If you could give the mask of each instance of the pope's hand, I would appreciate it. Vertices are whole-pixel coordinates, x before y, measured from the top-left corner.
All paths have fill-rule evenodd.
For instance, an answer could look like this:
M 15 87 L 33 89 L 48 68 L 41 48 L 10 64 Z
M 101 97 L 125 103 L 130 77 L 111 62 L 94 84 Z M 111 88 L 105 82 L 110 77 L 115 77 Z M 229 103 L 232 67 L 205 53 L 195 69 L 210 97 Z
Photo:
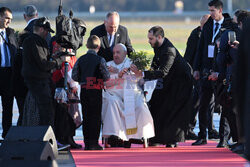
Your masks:
M 118 69 L 112 66 L 108 66 L 107 69 L 108 67 L 109 72 L 114 73 L 118 73 L 120 71 Z
M 122 78 L 125 73 L 128 73 L 129 68 L 125 68 L 121 70 L 118 75 L 119 78 Z
M 142 76 L 142 71 L 140 70 L 138 70 L 137 66 L 133 64 L 131 64 L 130 69 L 130 70 L 136 74 L 138 76 Z

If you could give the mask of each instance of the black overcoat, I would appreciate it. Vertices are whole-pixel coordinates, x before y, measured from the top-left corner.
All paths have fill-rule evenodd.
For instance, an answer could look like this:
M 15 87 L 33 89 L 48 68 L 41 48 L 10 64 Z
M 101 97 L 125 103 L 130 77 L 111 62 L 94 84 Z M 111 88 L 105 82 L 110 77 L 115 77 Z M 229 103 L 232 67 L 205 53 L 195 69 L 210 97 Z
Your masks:
M 144 72 L 144 79 L 149 80 L 158 79 L 157 86 L 153 92 L 151 100 L 149 101 L 150 109 L 154 122 L 155 128 L 155 138 L 154 142 L 165 144 L 169 144 L 186 140 L 184 134 L 187 128 L 188 121 L 191 104 L 192 90 L 192 81 L 191 68 L 182 57 L 178 51 L 169 40 L 165 37 L 163 44 L 159 48 L 155 48 L 154 51 L 155 55 L 152 62 L 151 69 L 153 70 Z

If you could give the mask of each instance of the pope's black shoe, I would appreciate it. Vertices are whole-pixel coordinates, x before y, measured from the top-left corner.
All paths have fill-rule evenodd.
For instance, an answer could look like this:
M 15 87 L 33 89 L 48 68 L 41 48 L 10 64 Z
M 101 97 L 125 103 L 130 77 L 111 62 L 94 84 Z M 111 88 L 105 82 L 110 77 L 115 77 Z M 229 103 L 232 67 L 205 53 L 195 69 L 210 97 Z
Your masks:
M 123 139 L 122 141 L 119 137 L 112 135 L 108 138 L 108 142 L 107 143 L 112 147 L 124 147 Z
M 129 141 L 124 141 L 124 148 L 131 148 L 131 142 Z
M 207 144 L 207 140 L 205 139 L 198 139 L 193 143 L 191 144 L 194 145 L 203 145 Z

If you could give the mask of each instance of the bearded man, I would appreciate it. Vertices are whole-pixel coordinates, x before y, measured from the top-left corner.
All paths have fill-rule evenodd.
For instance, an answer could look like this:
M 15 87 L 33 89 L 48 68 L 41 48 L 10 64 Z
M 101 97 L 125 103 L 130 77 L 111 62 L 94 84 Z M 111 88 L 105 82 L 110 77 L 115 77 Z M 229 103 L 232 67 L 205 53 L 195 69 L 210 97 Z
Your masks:
M 150 111 L 154 121 L 155 133 L 155 137 L 150 140 L 150 144 L 154 145 L 157 143 L 166 144 L 166 147 L 177 147 L 177 142 L 181 142 L 185 141 L 185 132 L 188 127 L 188 121 L 191 104 L 192 84 L 192 80 L 191 69 L 182 57 L 178 51 L 168 39 L 164 37 L 164 31 L 162 27 L 158 26 L 153 26 L 148 32 L 148 41 L 154 50 L 155 54 L 151 66 L 151 70 L 142 72 L 135 65 L 131 65 L 130 69 L 137 75 L 142 76 L 146 80 L 151 80 L 158 79 L 157 84 L 154 90 L 150 102 L 149 100 Z

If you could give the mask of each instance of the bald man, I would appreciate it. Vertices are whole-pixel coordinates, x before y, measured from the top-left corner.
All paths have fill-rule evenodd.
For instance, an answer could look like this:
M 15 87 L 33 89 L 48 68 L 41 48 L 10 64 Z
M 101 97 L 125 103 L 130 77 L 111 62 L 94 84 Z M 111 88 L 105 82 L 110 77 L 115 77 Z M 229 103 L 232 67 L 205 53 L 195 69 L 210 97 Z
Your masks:
M 204 25 L 207 21 L 210 16 L 210 14 L 206 14 L 202 16 L 200 20 L 200 25 L 194 29 L 192 31 L 188 39 L 186 46 L 186 50 L 184 55 L 184 59 L 193 67 L 194 60 L 196 52 L 198 47 L 198 43 L 200 39 L 201 32 Z M 187 140 L 195 140 L 197 139 L 197 135 L 195 134 L 193 130 L 194 130 L 196 123 L 196 116 L 198 112 L 199 102 L 199 91 L 198 82 L 194 81 L 194 85 L 192 97 L 193 99 L 192 106 L 192 110 L 190 114 L 190 121 L 186 137 Z M 210 124 L 213 123 L 211 120 L 213 117 L 210 116 Z M 212 125 L 208 127 L 215 127 Z
M 197 27 L 193 30 L 192 31 L 188 39 L 187 44 L 186 51 L 184 55 L 184 59 L 192 66 L 193 66 L 194 59 L 198 44 L 199 39 L 200 39 L 201 32 L 204 25 L 210 16 L 209 14 L 205 14 L 207 15 L 203 15 L 200 20 L 200 26 Z
M 104 58 L 107 62 L 113 60 L 113 48 L 116 44 L 121 43 L 125 45 L 127 49 L 128 56 L 130 56 L 130 54 L 133 50 L 130 39 L 128 35 L 128 33 L 127 28 L 121 25 L 119 25 L 120 23 L 120 17 L 118 13 L 114 11 L 112 12 L 107 13 L 104 23 L 94 28 L 90 33 L 92 35 L 96 35 L 100 38 L 101 44 L 100 51 L 99 49 L 98 55 Z
M 103 94 L 103 101 L 102 116 L 103 128 L 102 135 L 107 138 L 111 136 L 114 138 L 114 136 L 118 137 L 124 141 L 129 141 L 131 139 L 135 139 L 150 138 L 154 136 L 154 129 L 153 120 L 147 105 L 143 94 L 141 89 L 138 85 L 139 78 L 136 77 L 134 73 L 129 70 L 129 68 L 132 63 L 130 59 L 126 57 L 127 51 L 125 45 L 121 44 L 116 44 L 113 50 L 113 60 L 107 63 L 109 71 L 111 75 L 111 80 L 106 83 L 106 90 Z M 109 140 L 109 144 L 114 147 L 115 141 Z M 124 147 L 130 147 L 130 143 L 126 142 L 125 143 Z

